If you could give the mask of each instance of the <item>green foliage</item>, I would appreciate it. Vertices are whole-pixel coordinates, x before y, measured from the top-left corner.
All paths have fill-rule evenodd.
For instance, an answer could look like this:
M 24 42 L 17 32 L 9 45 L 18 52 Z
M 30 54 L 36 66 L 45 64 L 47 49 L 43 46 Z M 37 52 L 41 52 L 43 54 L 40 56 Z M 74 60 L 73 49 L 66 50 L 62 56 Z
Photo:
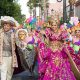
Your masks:
M 21 13 L 21 6 L 16 2 L 19 0 L 0 0 L 0 16 L 11 16 L 15 18 L 19 23 L 23 23 L 22 22 L 24 18 L 22 14 Z
M 43 13 L 44 9 L 43 8 L 43 3 L 44 5 L 43 0 L 30 0 L 27 2 L 27 6 L 28 6 L 30 10 L 30 15 L 33 11 L 33 15 L 36 16 L 36 7 L 40 7 L 41 11 L 40 13 Z M 34 11 L 34 9 L 35 9 L 35 10 Z
M 39 0 L 29 0 L 27 4 L 27 5 L 30 9 L 34 9 L 32 8 L 39 6 Z

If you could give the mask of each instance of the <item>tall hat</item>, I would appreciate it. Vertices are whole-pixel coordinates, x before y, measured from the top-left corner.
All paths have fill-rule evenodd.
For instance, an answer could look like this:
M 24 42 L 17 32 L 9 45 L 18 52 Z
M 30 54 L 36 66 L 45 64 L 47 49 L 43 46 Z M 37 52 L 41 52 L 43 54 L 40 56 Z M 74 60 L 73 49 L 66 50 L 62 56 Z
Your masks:
M 1 16 L 1 25 L 2 25 L 6 23 L 10 24 L 10 25 L 15 27 L 19 25 L 17 21 L 12 17 L 8 16 Z

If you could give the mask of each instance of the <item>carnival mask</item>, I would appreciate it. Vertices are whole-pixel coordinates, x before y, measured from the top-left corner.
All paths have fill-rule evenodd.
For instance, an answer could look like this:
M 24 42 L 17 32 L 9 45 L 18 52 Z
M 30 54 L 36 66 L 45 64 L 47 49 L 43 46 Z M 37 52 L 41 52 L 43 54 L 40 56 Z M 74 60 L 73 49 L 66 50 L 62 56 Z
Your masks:
M 18 34 L 19 39 L 23 41 L 26 37 L 26 34 L 28 34 L 24 31 L 19 31 Z

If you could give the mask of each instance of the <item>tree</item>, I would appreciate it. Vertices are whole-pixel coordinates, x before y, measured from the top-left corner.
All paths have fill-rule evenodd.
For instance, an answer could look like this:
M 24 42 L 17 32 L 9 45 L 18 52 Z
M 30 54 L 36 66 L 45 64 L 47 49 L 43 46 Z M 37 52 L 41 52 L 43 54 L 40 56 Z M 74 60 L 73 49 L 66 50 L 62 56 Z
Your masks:
M 47 18 L 47 14 L 48 2 L 50 0 L 43 0 L 43 4 L 44 14 L 44 20 L 48 19 Z
M 33 8 L 33 4 L 31 0 L 30 0 L 27 2 L 27 6 L 29 7 L 30 13 L 30 17 L 32 14 Z
M 13 5 L 13 0 L 0 0 L 0 16 L 9 15 L 11 16 L 12 13 L 11 13 L 12 12 L 11 9 L 12 9 L 12 5 Z M 11 12 L 10 11 L 11 11 Z
M 44 12 L 43 5 L 43 0 L 39 0 L 39 15 L 41 19 L 42 17 Z
M 33 10 L 33 16 L 36 17 L 36 7 L 40 6 L 39 5 L 39 0 L 29 0 L 27 4 L 27 6 L 28 6 L 30 10 L 30 15 L 32 12 Z
M 46 19 L 47 15 L 47 11 L 48 5 L 47 4 L 48 0 L 43 1 L 45 0 L 29 0 L 27 4 L 27 6 L 28 6 L 30 10 L 30 13 L 31 15 L 33 11 L 33 16 L 36 17 L 36 7 L 39 7 L 39 15 L 41 19 L 43 15 Z
M 16 2 L 19 0 L 0 0 L 0 16 L 11 16 L 15 18 L 19 23 L 22 23 L 22 19 L 23 21 L 21 11 L 21 6 Z

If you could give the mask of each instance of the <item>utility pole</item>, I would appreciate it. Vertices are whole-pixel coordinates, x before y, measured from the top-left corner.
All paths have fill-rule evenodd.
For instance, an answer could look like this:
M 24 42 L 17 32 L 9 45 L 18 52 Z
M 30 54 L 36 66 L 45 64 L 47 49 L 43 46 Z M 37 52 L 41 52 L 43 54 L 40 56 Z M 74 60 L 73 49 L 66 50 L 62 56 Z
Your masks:
M 63 0 L 63 21 L 66 22 L 67 21 L 67 17 L 66 6 L 66 0 Z
M 67 20 L 67 16 L 66 5 L 66 0 L 63 0 L 63 22 L 66 22 Z M 57 2 L 62 2 L 62 0 L 57 0 Z

